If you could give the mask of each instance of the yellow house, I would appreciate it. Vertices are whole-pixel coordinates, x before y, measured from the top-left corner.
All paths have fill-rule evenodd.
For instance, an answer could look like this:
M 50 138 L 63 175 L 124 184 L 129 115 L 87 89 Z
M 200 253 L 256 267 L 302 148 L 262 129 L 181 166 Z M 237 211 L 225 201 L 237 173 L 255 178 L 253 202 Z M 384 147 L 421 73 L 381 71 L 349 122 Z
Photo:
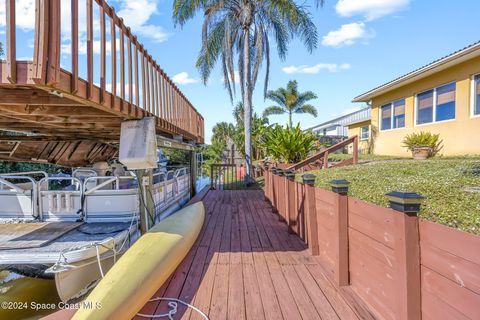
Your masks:
M 349 129 L 349 136 L 356 134 L 360 135 L 362 128 L 369 124 L 370 135 L 369 144 L 374 154 L 384 155 L 411 156 L 410 152 L 402 146 L 402 141 L 406 135 L 415 132 L 427 131 L 440 134 L 440 138 L 443 142 L 443 148 L 440 153 L 444 155 L 480 155 L 480 41 L 400 77 L 377 87 L 355 98 L 352 102 L 365 102 L 371 106 L 371 125 L 367 122 L 354 124 Z

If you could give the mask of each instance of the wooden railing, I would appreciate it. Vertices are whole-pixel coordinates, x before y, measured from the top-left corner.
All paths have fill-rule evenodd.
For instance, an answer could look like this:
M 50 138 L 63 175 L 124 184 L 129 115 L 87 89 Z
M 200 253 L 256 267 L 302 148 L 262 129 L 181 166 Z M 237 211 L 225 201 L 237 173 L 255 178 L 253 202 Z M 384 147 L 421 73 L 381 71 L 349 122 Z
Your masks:
M 143 45 L 124 23 L 122 18 L 116 15 L 115 10 L 103 0 L 86 0 L 86 9 L 85 21 L 79 21 L 79 0 L 71 0 L 70 5 L 71 18 L 70 27 L 71 44 L 62 43 L 61 21 L 70 17 L 62 15 L 61 6 L 69 3 L 59 0 L 36 0 L 35 30 L 33 60 L 29 71 L 29 76 L 34 84 L 57 89 L 61 92 L 70 93 L 91 103 L 95 103 L 132 117 L 140 117 L 150 115 L 158 116 L 157 125 L 174 134 L 180 134 L 203 144 L 204 134 L 204 119 L 162 69 Z M 6 0 L 6 77 L 10 84 L 23 84 L 29 81 L 17 77 L 15 0 Z M 86 26 L 86 80 L 79 77 L 79 26 Z M 61 55 L 67 51 L 71 53 L 70 70 L 66 70 L 60 65 Z M 94 63 L 94 47 L 99 43 L 99 63 Z M 107 85 L 107 65 L 110 70 L 110 89 Z M 94 9 L 99 11 L 99 19 L 94 21 Z M 109 25 L 109 39 L 107 39 L 106 21 Z M 99 79 L 99 83 L 95 84 L 95 79 Z
M 337 167 L 355 164 L 359 163 L 358 162 L 358 136 L 356 135 L 345 140 L 326 149 L 321 151 L 316 154 L 301 161 L 287 168 L 289 170 L 296 170 L 301 171 L 305 169 L 308 170 L 322 169 L 322 168 L 326 169 L 330 167 Z M 350 159 L 343 160 L 334 164 L 330 164 L 328 159 L 330 155 L 336 151 L 341 150 L 353 143 L 352 158 Z
M 304 240 L 313 256 L 317 256 L 317 262 L 326 270 L 330 280 L 338 286 L 341 293 L 349 299 L 362 299 L 373 313 L 372 317 L 379 319 L 480 319 L 480 237 L 419 218 L 415 212 L 404 212 L 379 206 L 348 196 L 348 187 L 340 191 L 333 185 L 330 191 L 299 182 L 268 169 L 264 171 L 265 197 L 272 205 L 274 212 L 286 223 L 289 230 Z

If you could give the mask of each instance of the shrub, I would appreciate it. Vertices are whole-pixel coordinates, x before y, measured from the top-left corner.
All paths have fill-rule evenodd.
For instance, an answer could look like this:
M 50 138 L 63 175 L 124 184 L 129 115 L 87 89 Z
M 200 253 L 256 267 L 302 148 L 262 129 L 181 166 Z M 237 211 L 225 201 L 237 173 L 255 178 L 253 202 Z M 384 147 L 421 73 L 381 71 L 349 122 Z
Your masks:
M 408 134 L 402 142 L 404 147 L 411 151 L 412 151 L 416 148 L 426 147 L 431 149 L 429 156 L 432 157 L 436 155 L 443 147 L 442 145 L 442 141 L 439 134 L 433 134 L 430 132 L 425 132 L 421 131 L 423 132 Z
M 265 135 L 262 145 L 265 149 L 268 156 L 270 156 L 276 160 L 288 163 L 295 163 L 302 160 L 308 156 L 309 152 L 313 150 L 316 140 L 315 136 L 310 132 L 302 132 L 299 126 L 293 127 L 285 127 L 277 125 L 269 130 L 268 134 Z

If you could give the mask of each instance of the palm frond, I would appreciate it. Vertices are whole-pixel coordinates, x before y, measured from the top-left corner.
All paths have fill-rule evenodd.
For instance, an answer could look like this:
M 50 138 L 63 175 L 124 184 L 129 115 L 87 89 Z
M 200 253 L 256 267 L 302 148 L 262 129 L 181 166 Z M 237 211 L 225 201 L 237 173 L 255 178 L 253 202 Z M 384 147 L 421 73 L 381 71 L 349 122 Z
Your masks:
M 295 110 L 295 113 L 300 114 L 309 114 L 315 117 L 317 117 L 317 109 L 312 105 L 308 104 L 304 104 L 304 105 Z
M 285 89 L 284 88 L 280 88 L 274 91 L 271 90 L 267 92 L 266 98 L 272 101 L 277 103 L 279 106 L 284 107 L 286 108 L 287 104 L 287 93 Z
M 265 109 L 263 113 L 263 117 L 267 117 L 271 115 L 278 115 L 286 113 L 286 111 L 285 109 L 278 106 L 270 106 Z
M 297 99 L 295 104 L 295 108 L 299 108 L 305 104 L 307 102 L 314 99 L 317 99 L 317 95 L 313 92 L 311 91 L 307 91 L 299 94 L 298 93 Z

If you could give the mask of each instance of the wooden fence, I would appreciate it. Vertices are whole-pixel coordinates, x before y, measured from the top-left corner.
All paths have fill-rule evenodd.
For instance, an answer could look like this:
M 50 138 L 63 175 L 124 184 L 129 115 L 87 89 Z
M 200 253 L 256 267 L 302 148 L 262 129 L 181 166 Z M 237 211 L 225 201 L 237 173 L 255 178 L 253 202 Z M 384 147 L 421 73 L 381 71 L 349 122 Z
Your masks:
M 308 245 L 311 254 L 315 255 L 334 281 L 340 287 L 347 287 L 366 303 L 377 317 L 383 319 L 480 319 L 480 237 L 453 229 L 439 224 L 419 219 L 416 215 L 374 205 L 348 196 L 348 190 L 333 192 L 295 181 L 271 170 L 264 170 L 265 196 L 272 205 L 275 211 L 288 225 L 290 230 L 300 236 Z

